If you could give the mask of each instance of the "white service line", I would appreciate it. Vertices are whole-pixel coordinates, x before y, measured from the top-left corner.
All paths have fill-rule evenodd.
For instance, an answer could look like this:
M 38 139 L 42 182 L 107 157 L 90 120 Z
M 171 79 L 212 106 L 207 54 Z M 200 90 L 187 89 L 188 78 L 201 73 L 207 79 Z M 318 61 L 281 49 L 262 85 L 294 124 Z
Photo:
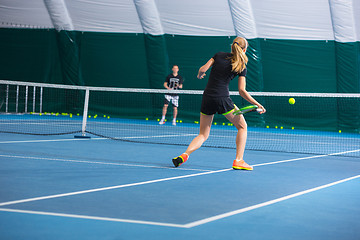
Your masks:
M 179 179 L 192 177 L 217 173 L 228 171 L 232 170 L 232 168 L 227 168 L 229 169 L 224 169 L 193 174 L 174 177 L 153 180 L 141 182 L 122 185 L 119 185 L 101 188 L 93 189 L 86 190 L 73 192 L 46 196 L 26 199 L 6 202 L 0 203 L 0 206 L 2 206 L 20 203 L 27 202 L 49 199 L 62 197 L 82 194 L 101 191 L 109 190 L 128 187 L 136 186 L 154 183 L 167 181 Z M 303 160 L 308 159 L 330 156 L 360 151 L 360 149 L 356 150 L 348 151 L 344 152 L 334 153 L 326 155 L 319 155 L 300 158 L 284 160 L 253 165 L 255 167 L 269 165 L 277 164 L 287 162 L 291 162 Z
M 138 167 L 153 168 L 177 170 L 192 171 L 201 171 L 205 172 L 212 171 L 212 170 L 199 169 L 183 168 L 179 168 L 177 169 L 173 167 L 164 167 L 152 165 L 129 164 L 123 163 L 116 163 L 106 162 L 94 161 L 74 160 L 70 159 L 52 158 L 37 157 L 25 156 L 8 155 L 0 154 L 0 157 L 11 158 L 30 159 L 36 159 L 50 161 L 70 162 L 81 163 L 92 164 L 111 165 L 123 166 Z
M 71 214 L 59 213 L 47 212 L 39 211 L 23 210 L 4 208 L 0 208 L 0 211 L 7 212 L 23 213 L 40 215 L 53 216 L 65 217 L 74 218 L 84 219 L 97 220 L 105 221 L 118 222 L 132 223 L 149 225 L 153 225 L 171 227 L 184 228 L 184 225 L 180 224 L 162 223 L 163 222 L 144 221 L 139 220 L 123 219 L 113 218 L 103 217 L 91 216 L 83 215 Z
M 225 213 L 200 220 L 183 225 L 179 224 L 172 224 L 156 222 L 139 221 L 128 219 L 117 219 L 76 215 L 57 213 L 42 212 L 36 211 L 19 210 L 0 208 L 0 211 L 8 211 L 28 213 L 44 215 L 63 216 L 65 217 L 82 218 L 111 221 L 145 224 L 186 228 L 190 228 L 214 221 L 231 216 L 266 206 L 283 201 L 328 187 L 348 181 L 358 178 L 360 178 L 360 174 L 359 175 L 348 178 L 324 185 L 303 191 L 265 202 L 244 208 Z M 81 191 L 46 196 L 26 199 L 6 202 L 0 203 L 0 206 L 3 206 L 21 203 L 49 199 L 95 192 L 122 188 L 142 185 L 173 180 L 217 173 L 233 170 L 230 167 L 229 169 L 225 169 L 200 173 L 180 176 L 147 181 L 129 184 L 106 187 Z M 254 166 L 262 166 L 288 162 L 298 161 L 302 160 L 343 154 L 360 151 L 360 149 L 355 150 L 335 153 L 325 155 L 321 155 L 278 161 L 253 165 Z
M 349 153 L 360 152 L 360 149 L 355 149 L 357 150 L 351 150 L 342 152 L 327 154 L 322 155 L 318 155 L 306 157 L 297 158 L 293 159 L 283 160 L 272 162 L 257 164 L 251 166 L 255 167 L 269 165 L 271 165 L 281 163 L 297 161 L 302 160 L 318 158 L 329 156 L 333 156 L 345 154 Z
M 30 143 L 49 142 L 53 142 L 72 141 L 79 141 L 90 140 L 89 138 L 73 138 L 71 139 L 61 139 L 41 140 L 30 140 L 10 141 L 0 141 L 0 144 L 19 143 Z M 117 140 L 128 139 L 141 139 L 156 138 L 175 137 L 194 136 L 198 135 L 196 134 L 173 134 L 169 135 L 161 135 L 141 136 L 121 137 L 113 137 L 113 139 Z M 112 138 L 93 137 L 92 136 L 91 140 L 107 140 L 111 139 Z
M 187 175 L 158 179 L 153 180 L 134 183 L 119 185 L 107 187 L 92 189 L 80 191 L 66 193 L 60 194 L 51 195 L 39 197 L 25 199 L 6 202 L 4 202 L 0 203 L 0 206 L 10 205 L 15 204 L 27 202 L 37 201 L 41 200 L 50 199 L 69 196 L 82 194 L 96 192 L 115 189 L 130 187 L 148 184 L 161 182 L 179 179 L 187 178 L 215 173 L 223 172 L 227 171 L 232 170 L 231 168 L 229 169 L 224 169 L 213 171 L 206 172 Z
M 90 139 L 82 138 L 73 138 L 71 139 L 63 139 L 41 140 L 28 140 L 12 141 L 1 141 L 0 144 L 19 143 L 31 143 L 48 142 L 54 142 L 71 141 L 83 141 L 88 140 Z M 93 140 L 96 139 L 106 139 L 104 138 L 93 138 Z
M 344 179 L 317 187 L 302 191 L 279 198 L 268 201 L 262 203 L 239 209 L 207 218 L 185 224 L 178 224 L 158 222 L 150 221 L 146 221 L 127 219 L 123 219 L 102 217 L 72 214 L 58 213 L 38 211 L 25 210 L 4 208 L 0 208 L 0 211 L 7 212 L 11 212 L 32 214 L 41 215 L 54 216 L 74 218 L 84 219 L 97 220 L 117 222 L 134 223 L 139 224 L 152 225 L 169 227 L 184 228 L 191 228 L 215 221 L 232 216 L 242 213 L 257 209 L 267 206 L 293 198 L 309 193 L 313 192 L 355 179 L 360 178 L 360 175 L 355 176 Z
M 287 200 L 309 193 L 316 191 L 336 185 L 345 182 L 359 178 L 360 178 L 360 174 L 355 176 L 351 177 L 334 182 L 313 188 L 292 194 L 279 198 L 268 201 L 258 204 L 244 208 L 225 213 L 207 218 L 189 223 L 184 225 L 183 227 L 188 228 L 190 228 L 201 225 L 231 216 L 249 211 L 270 205 Z

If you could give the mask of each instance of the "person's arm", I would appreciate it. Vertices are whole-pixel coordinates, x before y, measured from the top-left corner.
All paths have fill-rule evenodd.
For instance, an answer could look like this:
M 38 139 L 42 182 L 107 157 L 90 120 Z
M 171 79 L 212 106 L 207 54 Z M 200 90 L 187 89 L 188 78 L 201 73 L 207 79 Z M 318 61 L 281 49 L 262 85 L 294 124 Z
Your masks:
M 259 113 L 262 114 L 266 112 L 266 109 L 259 103 L 247 92 L 246 87 L 246 78 L 243 76 L 239 76 L 238 83 L 238 88 L 240 96 L 244 98 L 245 100 L 254 105 L 256 105 L 263 110 Z
M 198 73 L 197 78 L 200 79 L 204 78 L 206 74 L 205 74 L 208 69 L 213 65 L 214 61 L 214 60 L 212 57 L 206 64 L 201 67 L 200 68 Z
M 168 87 L 168 83 L 166 82 L 164 82 L 164 87 L 169 90 L 173 90 L 172 89 Z
M 179 85 L 178 86 L 181 90 L 183 87 L 183 81 L 184 81 L 182 77 L 180 76 Z

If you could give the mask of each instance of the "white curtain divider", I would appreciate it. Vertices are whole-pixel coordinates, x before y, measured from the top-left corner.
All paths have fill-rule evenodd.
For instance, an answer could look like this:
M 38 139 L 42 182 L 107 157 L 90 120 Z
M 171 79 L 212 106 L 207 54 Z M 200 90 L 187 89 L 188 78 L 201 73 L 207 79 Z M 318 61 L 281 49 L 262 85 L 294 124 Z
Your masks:
M 64 0 L 44 0 L 44 2 L 49 14 L 55 29 L 59 31 L 62 30 L 66 30 L 70 31 L 75 29 L 74 28 L 65 3 Z
M 143 32 L 143 33 L 147 34 L 156 35 L 163 35 L 164 33 L 161 23 L 159 13 L 155 4 L 154 0 L 134 0 L 134 3 L 142 26 Z
M 233 20 L 234 28 L 237 36 L 248 38 L 248 39 L 257 37 L 257 34 L 256 25 L 250 0 L 228 0 Z

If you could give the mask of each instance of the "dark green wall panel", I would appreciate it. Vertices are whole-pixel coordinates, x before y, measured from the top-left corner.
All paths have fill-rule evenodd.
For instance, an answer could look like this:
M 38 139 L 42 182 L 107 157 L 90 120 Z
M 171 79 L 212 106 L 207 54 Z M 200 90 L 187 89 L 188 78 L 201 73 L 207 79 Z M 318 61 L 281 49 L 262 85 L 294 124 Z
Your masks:
M 172 64 L 179 65 L 181 75 L 185 78 L 184 89 L 204 90 L 210 71 L 205 79 L 200 80 L 196 78 L 199 67 L 203 66 L 217 51 L 230 51 L 230 45 L 234 37 L 174 36 L 170 35 L 158 36 L 139 34 L 87 32 L 72 32 L 49 30 L 0 29 L 0 50 L 2 54 L 0 61 L 0 79 L 94 86 L 141 88 L 162 88 L 165 77 L 170 73 Z M 360 92 L 360 43 L 339 43 L 332 41 L 314 41 L 259 39 L 249 39 L 248 60 L 247 90 L 252 91 L 300 92 Z M 358 131 L 360 123 L 359 117 L 338 108 L 343 102 L 331 103 L 331 114 L 325 113 L 319 114 L 315 124 L 310 116 L 300 116 L 295 119 L 286 115 L 286 111 L 282 111 L 277 104 L 260 98 L 259 100 L 269 109 L 265 116 L 249 115 L 248 119 L 250 124 L 260 126 L 280 124 L 288 126 L 296 125 L 305 128 Z M 180 98 L 179 119 L 190 121 L 198 120 L 200 103 L 199 99 L 194 101 L 185 96 Z M 150 97 L 142 105 L 144 110 L 152 108 L 148 111 L 154 118 L 161 115 L 162 99 Z M 115 114 L 116 106 L 111 107 L 111 101 L 102 103 L 96 99 L 91 99 L 92 108 L 99 112 L 104 108 Z M 126 108 L 121 108 L 121 117 L 136 112 L 133 105 L 127 113 Z M 237 91 L 237 78 L 230 83 L 230 90 Z M 359 112 L 360 105 L 352 104 L 354 111 Z M 217 116 L 215 121 L 225 121 L 222 116 Z M 80 94 L 77 98 L 82 99 L 84 94 Z M 241 104 L 241 100 L 235 99 L 236 103 Z M 285 98 L 284 106 L 289 107 Z M 169 114 L 173 111 L 169 107 Z

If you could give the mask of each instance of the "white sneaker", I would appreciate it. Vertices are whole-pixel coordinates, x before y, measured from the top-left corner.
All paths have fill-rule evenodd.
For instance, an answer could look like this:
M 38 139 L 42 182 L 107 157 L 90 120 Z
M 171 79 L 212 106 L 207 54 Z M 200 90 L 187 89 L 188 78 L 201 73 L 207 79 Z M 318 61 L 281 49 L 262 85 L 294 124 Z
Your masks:
M 165 122 L 166 121 L 162 120 L 158 123 L 161 125 L 165 124 Z
M 172 125 L 175 126 L 176 126 L 176 121 L 172 121 Z

